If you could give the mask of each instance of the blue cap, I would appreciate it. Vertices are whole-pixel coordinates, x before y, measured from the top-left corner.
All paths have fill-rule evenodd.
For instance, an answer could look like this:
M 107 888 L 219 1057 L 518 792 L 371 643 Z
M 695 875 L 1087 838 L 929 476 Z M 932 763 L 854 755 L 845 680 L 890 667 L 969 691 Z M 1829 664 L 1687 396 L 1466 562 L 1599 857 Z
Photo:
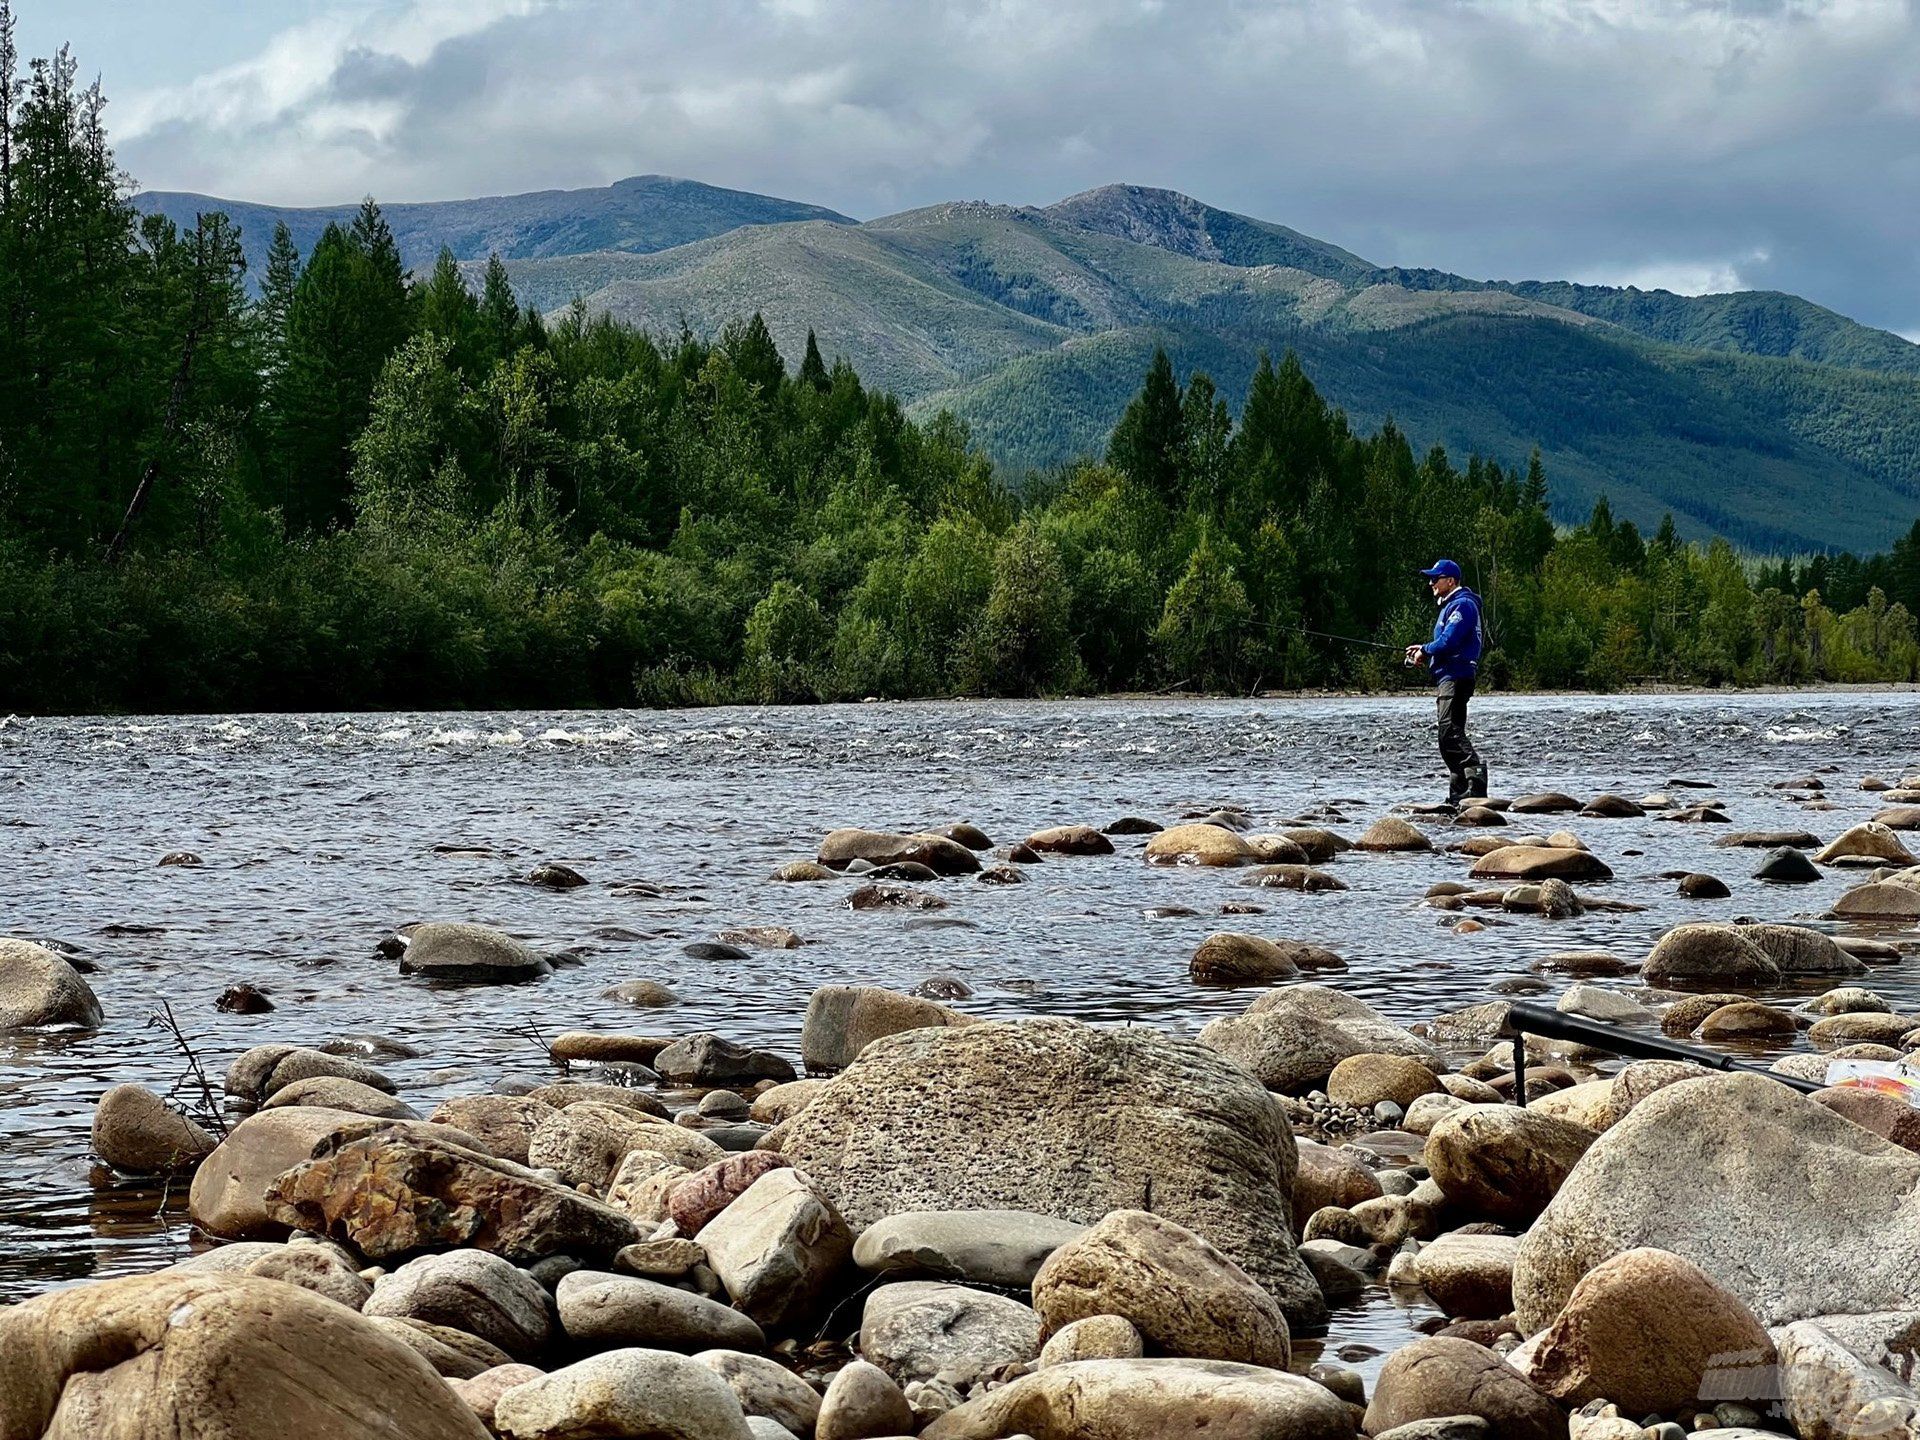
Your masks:
M 1462 578 L 1462 573 L 1458 564 L 1450 559 L 1440 559 L 1431 567 L 1420 572 L 1424 576 L 1430 579 L 1445 577 L 1459 582 Z

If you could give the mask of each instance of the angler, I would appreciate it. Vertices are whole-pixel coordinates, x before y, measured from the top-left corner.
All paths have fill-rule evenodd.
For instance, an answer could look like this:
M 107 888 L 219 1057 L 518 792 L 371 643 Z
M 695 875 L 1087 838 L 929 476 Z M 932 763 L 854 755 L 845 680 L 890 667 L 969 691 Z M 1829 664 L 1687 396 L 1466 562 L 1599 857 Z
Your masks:
M 1478 666 L 1484 646 L 1484 631 L 1479 598 L 1463 584 L 1460 566 L 1450 559 L 1441 559 L 1423 572 L 1439 610 L 1430 642 L 1406 647 L 1405 657 L 1407 664 L 1428 666 L 1435 680 L 1439 753 L 1451 776 L 1447 804 L 1457 806 L 1463 801 L 1487 797 L 1487 770 L 1466 731 L 1467 706 L 1475 691 Z

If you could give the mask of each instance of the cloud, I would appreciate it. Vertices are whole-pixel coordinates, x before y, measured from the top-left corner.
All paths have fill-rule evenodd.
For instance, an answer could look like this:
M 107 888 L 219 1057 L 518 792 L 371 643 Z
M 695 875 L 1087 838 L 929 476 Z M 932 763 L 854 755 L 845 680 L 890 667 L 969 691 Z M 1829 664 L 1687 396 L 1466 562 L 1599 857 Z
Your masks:
M 1733 283 L 1794 290 L 1875 324 L 1920 330 L 1919 31 L 1911 0 L 1278 0 L 960 0 L 942 7 L 850 0 L 389 0 L 332 11 L 281 33 L 248 61 L 142 94 L 115 96 L 122 159 L 148 184 L 288 203 L 453 196 L 587 184 L 654 170 L 806 199 L 862 216 L 953 197 L 1040 203 L 1114 179 L 1166 185 L 1333 240 L 1383 263 L 1434 265 L 1486 278 L 1611 278 L 1710 289 Z

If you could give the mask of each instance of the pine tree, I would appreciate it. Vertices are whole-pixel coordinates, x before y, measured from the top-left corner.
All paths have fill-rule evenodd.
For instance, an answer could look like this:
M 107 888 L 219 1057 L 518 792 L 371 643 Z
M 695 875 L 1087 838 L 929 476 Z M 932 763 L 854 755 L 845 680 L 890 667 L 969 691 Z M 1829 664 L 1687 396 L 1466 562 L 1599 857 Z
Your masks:
M 1184 503 L 1182 468 L 1186 453 L 1186 435 L 1181 393 L 1165 350 L 1156 349 L 1142 389 L 1129 404 L 1115 428 L 1108 447 L 1108 462 L 1150 494 L 1169 505 Z
M 778 395 L 781 381 L 785 378 L 785 366 L 762 315 L 757 310 L 745 325 L 729 325 L 723 333 L 721 348 L 725 351 L 735 373 L 764 399 L 769 400 Z
M 521 343 L 522 315 L 511 285 L 507 269 L 496 251 L 488 258 L 479 305 L 481 355 L 484 363 L 490 364 L 509 355 Z
M 277 222 L 269 248 L 257 310 L 264 380 L 271 387 L 276 381 L 285 363 L 288 324 L 300 271 L 300 259 L 290 230 L 284 222 Z
M 431 277 L 417 291 L 417 327 L 419 332 L 437 336 L 447 341 L 447 362 L 470 375 L 478 375 L 482 362 L 482 323 L 479 303 L 468 288 L 452 250 L 443 246 Z
M 814 331 L 810 328 L 807 334 L 805 355 L 797 378 L 801 385 L 818 393 L 826 393 L 831 387 L 831 380 L 821 354 Z

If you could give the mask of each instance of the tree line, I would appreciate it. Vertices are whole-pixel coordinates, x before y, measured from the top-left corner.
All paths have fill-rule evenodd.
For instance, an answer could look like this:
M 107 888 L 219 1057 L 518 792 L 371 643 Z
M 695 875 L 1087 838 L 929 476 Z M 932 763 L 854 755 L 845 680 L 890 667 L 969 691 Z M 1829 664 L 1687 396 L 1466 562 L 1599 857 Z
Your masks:
M 1670 520 L 1648 539 L 1601 503 L 1584 525 L 1557 531 L 1538 453 L 1522 466 L 1416 448 L 1393 423 L 1360 435 L 1290 355 L 1261 362 L 1237 408 L 1208 379 L 1156 357 L 1102 454 L 1009 482 L 945 413 L 918 421 L 810 340 L 795 366 L 753 315 L 712 336 L 648 334 L 578 309 L 548 318 L 520 305 L 497 257 L 475 273 L 444 252 L 430 275 L 411 277 L 374 202 L 300 255 L 282 228 L 254 292 L 232 222 L 211 212 L 189 229 L 135 211 L 107 140 L 99 85 L 82 87 L 68 52 L 20 68 L 8 5 L 0 6 L 0 712 L 577 706 L 1405 684 L 1395 656 L 1349 640 L 1398 645 L 1425 635 L 1432 611 L 1414 571 L 1439 554 L 1457 557 L 1490 603 L 1493 680 L 1520 686 L 1914 678 L 1920 671 L 1920 523 L 1884 556 L 1760 560 L 1678 539 Z

